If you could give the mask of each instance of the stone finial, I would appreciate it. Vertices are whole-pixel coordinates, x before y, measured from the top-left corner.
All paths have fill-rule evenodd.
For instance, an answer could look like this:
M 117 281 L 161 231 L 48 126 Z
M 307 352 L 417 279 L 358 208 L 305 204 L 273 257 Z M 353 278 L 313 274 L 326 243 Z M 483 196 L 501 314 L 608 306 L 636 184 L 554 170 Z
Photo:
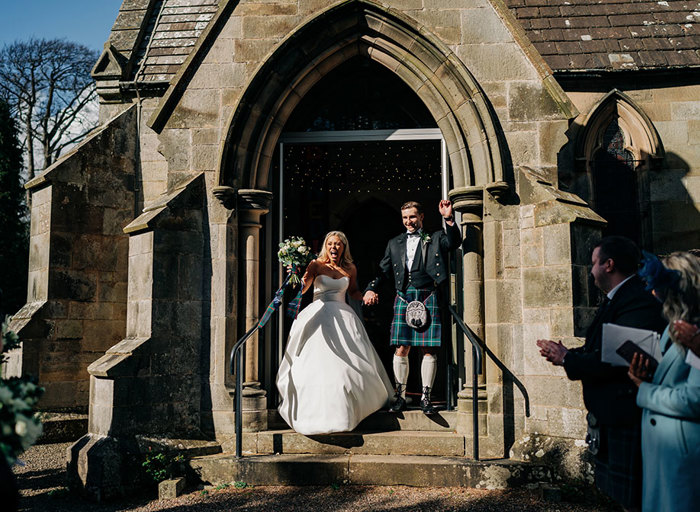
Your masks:
M 95 79 L 97 92 L 103 102 L 110 102 L 119 101 L 121 97 L 120 81 L 124 79 L 124 71 L 126 63 L 126 59 L 109 41 L 105 43 L 103 51 L 98 59 L 91 72 L 92 77 Z

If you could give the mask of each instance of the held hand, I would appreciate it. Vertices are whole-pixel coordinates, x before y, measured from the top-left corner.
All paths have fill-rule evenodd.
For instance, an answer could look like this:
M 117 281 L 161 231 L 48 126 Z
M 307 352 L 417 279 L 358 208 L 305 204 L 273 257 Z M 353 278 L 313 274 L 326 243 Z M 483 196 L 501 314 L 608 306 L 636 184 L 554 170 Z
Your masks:
M 568 350 L 560 341 L 556 342 L 544 339 L 540 339 L 535 342 L 540 349 L 540 354 L 548 360 L 552 365 L 562 366 Z
M 439 204 L 439 211 L 443 218 L 448 219 L 453 219 L 453 210 L 451 201 L 447 200 L 441 200 Z
M 638 388 L 643 381 L 650 381 L 652 372 L 649 371 L 649 359 L 638 353 L 634 353 L 628 372 L 628 375 L 633 382 Z
M 370 290 L 366 291 L 363 297 L 363 304 L 368 306 L 371 305 L 376 305 L 378 302 L 378 294 Z
M 697 354 L 700 350 L 700 329 L 697 325 L 681 320 L 675 320 L 670 329 L 673 336 L 678 342 L 687 347 Z

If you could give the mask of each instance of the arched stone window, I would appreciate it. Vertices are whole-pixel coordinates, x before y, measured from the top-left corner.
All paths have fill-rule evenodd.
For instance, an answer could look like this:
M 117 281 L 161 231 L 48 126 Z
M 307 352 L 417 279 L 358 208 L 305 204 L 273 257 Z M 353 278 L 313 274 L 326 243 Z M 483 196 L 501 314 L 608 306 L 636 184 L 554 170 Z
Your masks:
M 663 158 L 663 149 L 657 133 L 648 117 L 624 93 L 614 90 L 603 98 L 587 117 L 577 148 L 578 171 L 585 174 L 586 190 L 580 190 L 596 212 L 607 220 L 608 224 L 604 231 L 604 235 L 621 235 L 629 237 L 643 247 L 652 250 L 649 183 L 649 172 L 658 169 Z

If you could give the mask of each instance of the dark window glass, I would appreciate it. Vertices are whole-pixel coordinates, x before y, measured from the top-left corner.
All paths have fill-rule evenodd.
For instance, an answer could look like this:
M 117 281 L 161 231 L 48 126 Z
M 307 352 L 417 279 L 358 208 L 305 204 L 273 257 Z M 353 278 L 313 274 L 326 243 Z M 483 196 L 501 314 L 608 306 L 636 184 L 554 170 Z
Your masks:
M 592 168 L 593 176 L 595 211 L 608 221 L 608 225 L 604 231 L 604 235 L 620 235 L 625 236 L 640 244 L 641 240 L 640 212 L 638 196 L 638 186 L 636 169 L 637 163 L 632 153 L 625 149 L 625 143 L 624 132 L 620 129 L 617 119 L 613 119 L 607 127 L 604 133 L 601 147 L 594 156 Z

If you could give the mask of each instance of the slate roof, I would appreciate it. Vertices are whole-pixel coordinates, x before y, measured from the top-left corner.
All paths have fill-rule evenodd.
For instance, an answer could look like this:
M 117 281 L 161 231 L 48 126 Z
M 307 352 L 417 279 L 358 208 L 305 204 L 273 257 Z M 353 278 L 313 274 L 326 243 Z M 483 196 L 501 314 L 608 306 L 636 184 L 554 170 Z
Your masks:
M 700 66 L 700 39 L 699 35 L 700 5 L 698 1 L 598 0 L 504 0 L 525 30 L 528 37 L 553 70 L 569 72 L 662 69 Z
M 700 39 L 699 35 L 700 1 L 596 0 L 504 0 L 524 29 L 527 35 L 552 69 L 559 72 L 634 70 L 700 67 Z M 217 11 L 220 0 L 124 0 L 112 30 L 109 40 L 128 61 L 125 80 L 165 85 L 173 78 L 196 44 L 197 40 Z
M 108 40 L 130 61 L 129 81 L 135 78 L 140 82 L 151 83 L 169 82 L 189 55 L 197 40 L 217 11 L 220 0 L 124 0 Z

